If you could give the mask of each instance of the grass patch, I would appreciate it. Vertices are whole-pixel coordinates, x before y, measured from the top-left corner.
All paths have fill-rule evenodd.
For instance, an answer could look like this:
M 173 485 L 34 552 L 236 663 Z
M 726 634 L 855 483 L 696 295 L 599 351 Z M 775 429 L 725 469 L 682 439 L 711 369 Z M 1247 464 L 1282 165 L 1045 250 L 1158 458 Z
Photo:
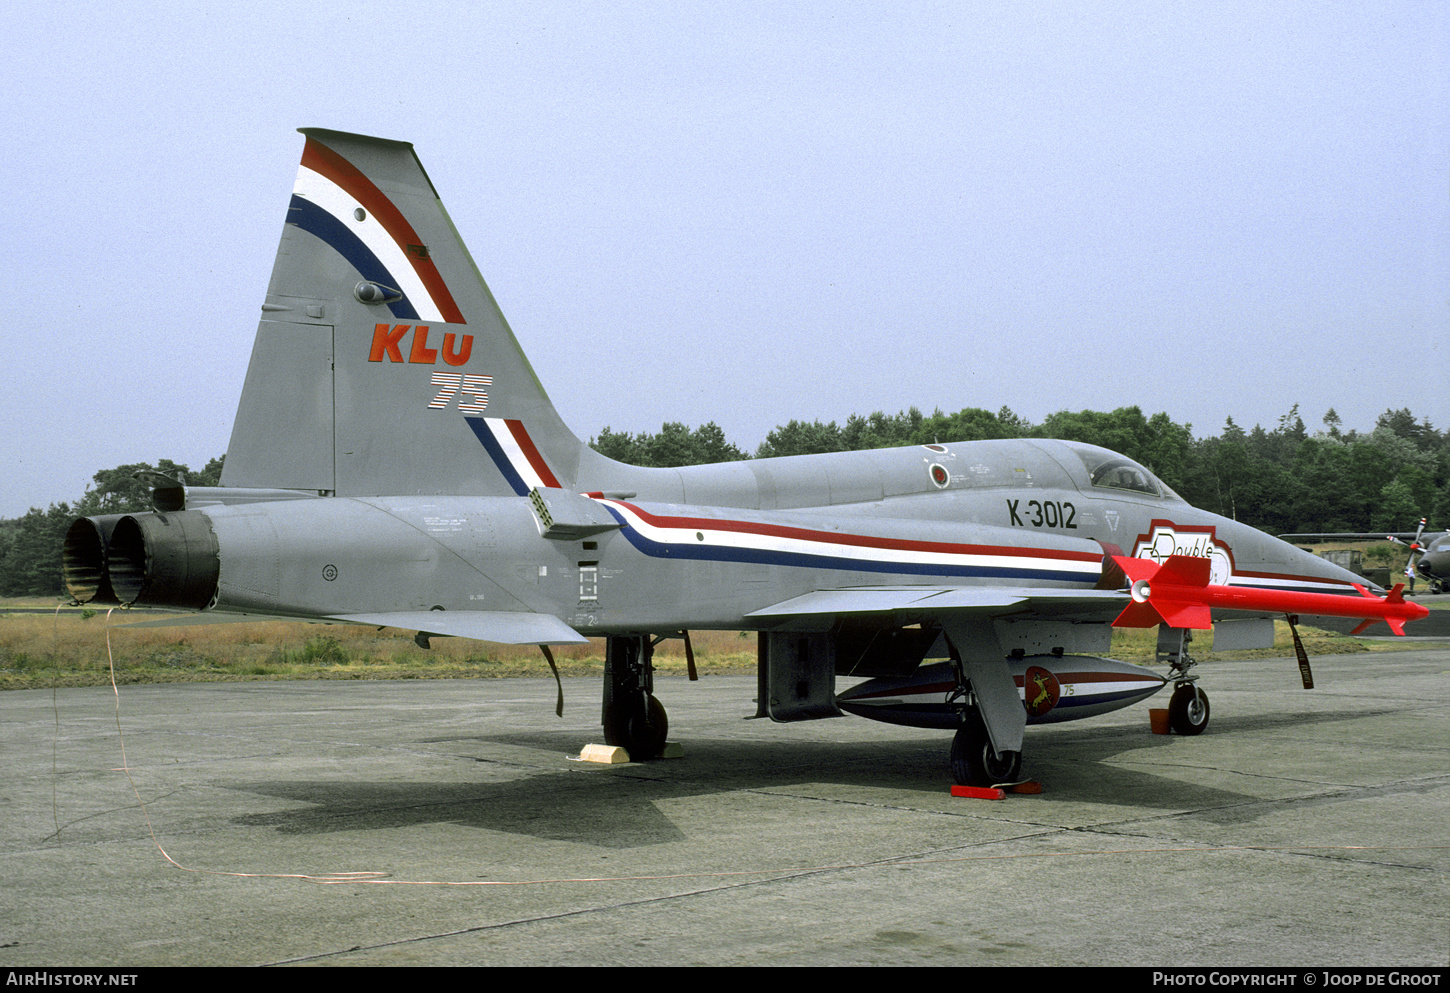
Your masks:
M 302 679 L 396 679 L 548 677 L 551 671 L 538 647 L 494 645 L 465 639 L 434 637 L 428 650 L 415 645 L 412 632 L 388 628 L 275 621 L 138 629 L 125 626 L 142 612 L 99 612 L 68 609 L 59 613 L 0 613 L 0 689 L 109 685 L 113 658 L 117 684 Z M 692 632 L 697 668 L 703 674 L 754 674 L 756 637 L 751 632 Z M 604 642 L 599 638 L 585 645 L 552 647 L 561 675 L 603 676 Z M 687 669 L 682 640 L 663 641 L 656 649 L 655 667 L 662 676 L 684 675 Z
M 1287 621 L 1277 620 L 1273 648 L 1217 652 L 1211 651 L 1212 631 L 1196 631 L 1189 652 L 1196 661 L 1203 662 L 1221 659 L 1277 658 L 1294 655 L 1292 636 Z M 1367 641 L 1344 634 L 1315 628 L 1300 624 L 1298 628 L 1302 644 L 1311 659 L 1317 655 L 1346 654 L 1394 649 L 1399 646 L 1379 641 Z M 1144 629 L 1114 628 L 1111 656 L 1124 661 L 1150 663 L 1156 659 L 1157 627 Z
M 268 621 L 169 628 L 128 629 L 124 623 L 140 614 L 69 609 L 58 614 L 0 613 L 0 689 L 106 685 L 111 681 L 109 658 L 114 658 L 116 681 L 124 684 L 201 681 L 548 677 L 551 671 L 537 646 L 503 646 L 462 639 L 435 637 L 426 651 L 413 642 L 413 632 L 388 628 Z M 691 633 L 697 668 L 704 675 L 753 675 L 756 670 L 756 637 L 753 632 L 701 631 Z M 1372 641 L 1301 626 L 1301 637 L 1310 656 L 1424 647 L 1389 639 Z M 604 658 L 602 638 L 585 645 L 552 648 L 562 675 L 602 677 Z M 1200 632 L 1194 655 L 1198 660 L 1293 656 L 1288 624 L 1277 622 L 1274 648 L 1230 653 L 1210 652 L 1211 634 Z M 1152 662 L 1157 629 L 1116 629 L 1110 656 L 1129 661 Z M 661 677 L 684 677 L 687 668 L 682 640 L 670 639 L 657 646 L 654 665 Z

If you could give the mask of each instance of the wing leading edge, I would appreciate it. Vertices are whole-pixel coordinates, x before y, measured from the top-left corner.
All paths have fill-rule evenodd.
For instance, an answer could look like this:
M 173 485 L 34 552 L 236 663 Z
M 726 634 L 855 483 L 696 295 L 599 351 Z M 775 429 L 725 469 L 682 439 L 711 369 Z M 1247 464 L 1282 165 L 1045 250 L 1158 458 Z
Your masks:
M 871 614 L 889 614 L 929 616 L 957 613 L 978 613 L 996 617 L 1035 616 L 1053 620 L 1076 618 L 1095 620 L 1112 620 L 1131 600 L 1124 591 L 998 587 L 905 586 L 899 587 L 882 586 L 819 590 L 750 612 L 747 617 L 785 620 L 796 617 L 818 620 L 826 617 Z

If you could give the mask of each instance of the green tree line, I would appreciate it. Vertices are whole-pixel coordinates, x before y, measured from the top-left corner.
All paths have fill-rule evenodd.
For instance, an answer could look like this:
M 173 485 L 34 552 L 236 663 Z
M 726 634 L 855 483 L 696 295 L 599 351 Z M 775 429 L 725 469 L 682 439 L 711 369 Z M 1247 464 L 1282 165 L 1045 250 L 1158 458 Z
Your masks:
M 1101 411 L 1059 411 L 1035 425 L 1005 407 L 995 413 L 977 408 L 927 415 L 914 408 L 894 414 L 853 415 L 843 424 L 793 420 L 772 430 L 753 454 L 757 458 L 1003 438 L 1058 438 L 1096 444 L 1140 461 L 1192 505 L 1277 533 L 1328 531 L 1411 531 L 1422 516 L 1437 530 L 1450 526 L 1450 431 L 1441 432 L 1406 409 L 1385 411 L 1368 434 L 1345 430 L 1332 408 L 1314 432 L 1308 431 L 1296 405 L 1269 431 L 1259 425 L 1247 432 L 1229 419 L 1217 437 L 1194 438 L 1190 425 L 1174 423 L 1164 412 L 1146 417 L 1137 406 Z M 0 596 L 62 595 L 61 548 L 66 530 L 75 517 L 149 510 L 150 473 L 186 480 L 191 485 L 217 485 L 223 460 L 217 457 L 198 473 L 167 459 L 97 471 L 87 492 L 73 503 L 58 503 L 0 522 Z M 605 427 L 589 444 L 604 455 L 634 465 L 671 467 L 751 458 L 712 422 L 696 428 L 670 421 L 657 433 L 630 434 Z
M 771 431 L 753 455 L 761 458 L 900 446 L 1010 438 L 1055 438 L 1090 443 L 1124 454 L 1149 467 L 1190 504 L 1274 533 L 1413 530 L 1421 517 L 1429 518 L 1431 529 L 1450 527 L 1450 432 L 1439 432 L 1406 409 L 1385 411 L 1368 434 L 1345 430 L 1333 408 L 1325 414 L 1321 428 L 1310 434 L 1295 404 L 1271 430 L 1258 426 L 1247 432 L 1229 418 L 1219 436 L 1195 438 L 1189 424 L 1178 424 L 1162 412 L 1147 417 L 1136 405 L 1110 411 L 1059 411 L 1036 425 L 1005 407 L 995 413 L 979 408 L 927 415 L 914 408 L 894 414 L 853 415 L 843 424 L 793 420 Z M 681 423 L 668 423 L 659 434 L 617 432 L 607 427 L 589 443 L 598 451 L 620 461 L 647 466 L 679 466 L 746 458 L 713 422 L 693 430 Z
M 146 463 L 129 464 L 98 471 L 93 477 L 93 483 L 77 501 L 54 503 L 44 510 L 32 507 L 24 517 L 0 520 L 0 597 L 61 595 L 64 591 L 61 564 L 61 551 L 65 535 L 74 518 L 89 516 L 132 513 L 151 509 L 150 491 L 156 474 L 200 486 L 218 486 L 223 459 L 219 457 L 210 461 L 202 471 L 194 472 L 185 465 L 164 459 L 153 465 Z

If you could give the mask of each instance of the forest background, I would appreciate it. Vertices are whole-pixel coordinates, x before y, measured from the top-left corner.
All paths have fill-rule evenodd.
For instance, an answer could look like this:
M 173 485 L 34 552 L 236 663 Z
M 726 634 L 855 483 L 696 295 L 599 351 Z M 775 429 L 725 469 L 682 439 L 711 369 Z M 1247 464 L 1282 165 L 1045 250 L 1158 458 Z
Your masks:
M 1005 407 L 996 413 L 977 408 L 927 415 L 915 408 L 892 414 L 852 415 L 845 424 L 793 421 L 770 432 L 753 455 L 757 458 L 1003 438 L 1054 438 L 1085 442 L 1119 452 L 1147 466 L 1190 504 L 1257 527 L 1268 533 L 1413 531 L 1423 517 L 1432 531 L 1450 527 L 1450 430 L 1442 433 L 1407 409 L 1387 410 L 1368 433 L 1345 429 L 1333 408 L 1323 416 L 1322 427 L 1310 433 L 1295 404 L 1270 431 L 1258 425 L 1247 432 L 1229 418 L 1218 437 L 1194 438 L 1190 425 L 1174 423 L 1165 412 L 1146 417 L 1136 405 L 1109 411 L 1061 411 L 1034 425 Z M 218 456 L 199 471 L 165 459 L 99 470 L 80 499 L 32 509 L 23 517 L 0 520 L 0 597 L 64 596 L 60 547 L 74 517 L 148 511 L 155 473 L 197 486 L 218 486 L 224 458 Z M 605 428 L 589 442 L 601 454 L 640 466 L 670 467 L 745 459 L 753 456 L 727 440 L 714 422 L 695 428 L 672 421 L 655 433 L 632 434 Z

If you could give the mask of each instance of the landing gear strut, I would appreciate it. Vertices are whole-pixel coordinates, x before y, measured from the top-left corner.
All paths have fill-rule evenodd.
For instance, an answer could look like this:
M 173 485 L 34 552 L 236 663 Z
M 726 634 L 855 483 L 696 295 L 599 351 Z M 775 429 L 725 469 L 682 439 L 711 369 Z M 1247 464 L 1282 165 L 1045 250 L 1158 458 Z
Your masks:
M 1160 661 L 1167 661 L 1175 688 L 1169 704 L 1169 722 L 1173 731 L 1183 736 L 1193 736 L 1203 733 L 1209 723 L 1210 707 L 1208 695 L 1196 686 L 1197 676 L 1189 672 L 1196 663 L 1189 654 L 1186 646 L 1191 639 L 1191 632 L 1185 629 L 1170 629 L 1164 626 L 1159 633 L 1158 657 Z
M 648 635 L 608 636 L 606 643 L 602 720 L 606 744 L 624 747 L 634 761 L 658 758 L 667 740 L 668 722 L 665 709 L 652 694 L 652 645 Z

